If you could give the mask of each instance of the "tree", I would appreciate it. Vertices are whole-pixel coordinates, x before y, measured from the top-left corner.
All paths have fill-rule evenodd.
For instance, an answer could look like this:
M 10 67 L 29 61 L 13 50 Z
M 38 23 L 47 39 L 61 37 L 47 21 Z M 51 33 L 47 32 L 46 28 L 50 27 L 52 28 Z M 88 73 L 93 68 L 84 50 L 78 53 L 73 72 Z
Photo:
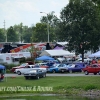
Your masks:
M 47 40 L 47 30 L 46 32 L 47 28 L 47 25 L 44 23 L 37 23 L 35 27 L 33 27 L 33 41 L 36 42 L 46 42 Z
M 62 34 L 64 38 L 66 34 L 66 39 L 68 42 L 68 48 L 66 48 L 70 51 L 75 51 L 77 53 L 81 53 L 82 55 L 82 62 L 84 59 L 83 60 L 84 56 L 84 53 L 88 51 L 89 50 L 97 51 L 95 50 L 99 49 L 100 41 L 99 37 L 100 37 L 99 31 L 100 31 L 99 27 L 100 25 L 100 16 L 98 16 L 98 12 L 97 7 L 91 0 L 70 0 L 68 5 L 62 9 L 61 14 L 61 22 L 63 26 L 62 31 L 63 29 Z
M 18 37 L 14 30 L 12 26 L 9 28 L 8 27 L 7 37 L 7 41 L 10 42 L 17 42 L 18 41 Z
M 0 29 L 0 42 L 5 42 L 5 37 L 3 29 Z
M 26 43 L 30 43 L 31 41 L 32 34 L 33 32 L 33 27 L 35 26 L 27 28 L 29 27 L 27 26 L 23 26 L 23 41 Z
M 59 19 L 57 18 L 57 16 L 54 15 L 54 11 L 52 11 L 52 12 L 47 14 L 47 16 L 43 16 L 40 21 L 41 21 L 41 23 L 47 24 L 46 25 L 49 23 L 49 38 L 50 38 L 50 41 L 53 41 L 57 39 L 58 36 L 57 36 L 56 29 L 57 29 L 57 25 L 58 25 Z M 46 29 L 46 33 L 47 33 L 47 29 Z M 46 28 L 47 28 L 47 27 Z

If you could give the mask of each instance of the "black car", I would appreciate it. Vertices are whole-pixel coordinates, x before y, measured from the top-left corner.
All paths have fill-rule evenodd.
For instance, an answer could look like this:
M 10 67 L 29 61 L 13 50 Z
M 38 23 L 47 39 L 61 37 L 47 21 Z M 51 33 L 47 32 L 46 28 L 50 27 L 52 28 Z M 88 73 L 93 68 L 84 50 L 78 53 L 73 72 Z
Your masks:
M 46 71 L 39 69 L 33 69 L 25 73 L 24 74 L 25 79 L 35 79 L 33 78 L 38 79 L 44 77 L 46 77 Z

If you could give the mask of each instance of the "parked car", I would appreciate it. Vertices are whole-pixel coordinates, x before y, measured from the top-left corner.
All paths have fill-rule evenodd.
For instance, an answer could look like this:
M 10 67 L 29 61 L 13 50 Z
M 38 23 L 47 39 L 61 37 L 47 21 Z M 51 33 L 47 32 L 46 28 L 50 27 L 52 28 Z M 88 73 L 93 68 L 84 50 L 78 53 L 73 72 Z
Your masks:
M 61 67 L 65 67 L 67 65 L 65 64 L 54 64 L 53 66 L 47 69 L 47 72 L 54 73 L 60 72 L 59 69 Z
M 25 73 L 24 74 L 25 79 L 35 79 L 33 78 L 37 79 L 41 78 L 44 77 L 42 78 L 46 77 L 46 72 L 40 69 L 33 69 Z
M 84 71 L 85 75 L 88 75 L 90 73 L 94 73 L 95 76 L 97 73 L 100 75 L 100 64 L 91 64 L 93 65 L 88 65 L 84 68 L 82 70 Z
M 67 72 L 71 72 L 69 73 L 76 72 L 82 72 L 82 69 L 86 66 L 79 64 L 72 64 L 72 66 L 67 69 Z
M 89 63 L 87 62 L 92 61 L 92 59 L 88 58 L 84 58 L 84 63 Z M 82 58 L 80 58 L 76 61 L 82 62 Z
M 19 66 L 13 67 L 9 70 L 14 73 L 15 73 L 15 69 L 18 69 L 23 68 L 28 65 L 30 65 L 28 63 L 24 63 L 20 65 Z
M 25 66 L 25 67 L 20 69 L 16 69 L 15 72 L 19 75 L 23 74 L 28 71 L 35 69 L 40 69 L 46 71 L 46 68 L 40 68 L 40 67 L 36 65 L 37 66 L 31 65 L 27 65 L 29 66 Z
M 68 64 L 67 66 L 65 63 L 63 67 L 60 67 L 58 68 L 59 72 L 63 72 L 61 73 L 67 72 L 68 68 L 74 67 L 73 66 L 73 64 Z

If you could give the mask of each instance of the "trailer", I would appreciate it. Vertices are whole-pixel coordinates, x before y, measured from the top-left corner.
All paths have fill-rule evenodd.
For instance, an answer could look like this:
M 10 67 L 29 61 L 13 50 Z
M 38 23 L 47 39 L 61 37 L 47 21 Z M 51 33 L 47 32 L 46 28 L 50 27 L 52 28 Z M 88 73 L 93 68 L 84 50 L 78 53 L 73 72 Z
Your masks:
M 16 53 L 1 53 L 0 56 L 0 63 L 14 64 L 19 64 L 19 59 L 24 57 L 25 58 L 30 58 L 31 56 L 30 52 L 20 52 Z

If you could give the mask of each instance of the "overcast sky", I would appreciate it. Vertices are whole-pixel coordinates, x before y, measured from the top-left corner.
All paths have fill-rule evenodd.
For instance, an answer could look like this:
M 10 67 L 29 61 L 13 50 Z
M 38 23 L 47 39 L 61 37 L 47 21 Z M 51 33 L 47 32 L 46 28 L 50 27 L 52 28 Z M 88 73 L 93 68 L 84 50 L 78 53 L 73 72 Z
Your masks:
M 53 13 L 57 16 L 61 15 L 60 14 L 60 12 L 62 9 L 63 8 L 68 4 L 69 0 L 0 0 L 0 28 L 4 28 L 4 19 L 5 21 L 5 28 L 9 28 L 10 26 L 14 26 L 15 24 L 17 25 L 21 23 L 22 21 L 23 25 L 26 25 L 30 27 L 33 23 L 34 25 L 38 22 L 40 22 L 40 18 L 43 16 L 47 16 L 46 15 L 45 13 L 49 13 L 53 11 L 56 13 Z M 41 12 L 46 12 L 44 13 L 39 13 Z

